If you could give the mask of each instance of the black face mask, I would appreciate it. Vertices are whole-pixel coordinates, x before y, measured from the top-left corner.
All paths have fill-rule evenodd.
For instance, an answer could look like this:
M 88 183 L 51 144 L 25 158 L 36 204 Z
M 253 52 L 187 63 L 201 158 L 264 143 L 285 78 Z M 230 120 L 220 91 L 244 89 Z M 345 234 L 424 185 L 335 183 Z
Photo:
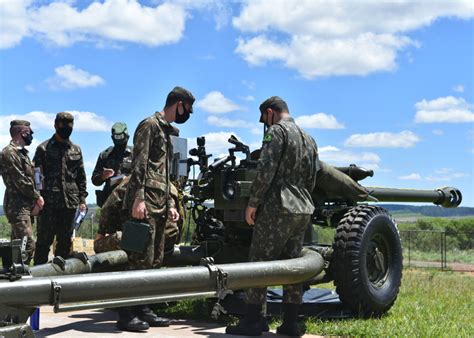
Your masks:
M 61 128 L 57 128 L 57 132 L 60 137 L 64 139 L 68 139 L 70 136 L 72 132 L 73 128 L 71 127 L 59 127 Z
M 178 110 L 178 106 L 177 104 L 176 110 L 176 114 L 175 123 L 180 124 L 182 124 L 186 122 L 189 118 L 191 113 L 192 113 L 192 109 L 189 111 L 187 111 L 184 104 L 182 104 L 183 110 L 183 114 L 180 115 Z
M 22 138 L 27 146 L 31 145 L 33 138 L 33 137 L 32 133 L 30 133 L 23 136 L 22 137 Z
M 119 149 L 125 149 L 127 145 L 128 141 L 128 139 L 130 138 L 126 137 L 122 139 L 116 139 L 112 137 L 113 142 L 115 147 Z
M 266 121 L 263 120 L 263 115 L 259 121 L 263 123 L 265 128 L 264 129 L 264 133 L 266 133 L 266 130 L 271 126 L 268 121 L 268 111 L 266 114 Z M 275 113 L 273 113 L 272 116 L 272 124 L 274 124 L 275 117 Z
M 112 135 L 112 141 L 114 142 L 114 146 L 118 148 L 124 148 L 127 146 L 128 140 L 128 135 L 119 134 L 117 137 L 114 137 L 114 135 Z

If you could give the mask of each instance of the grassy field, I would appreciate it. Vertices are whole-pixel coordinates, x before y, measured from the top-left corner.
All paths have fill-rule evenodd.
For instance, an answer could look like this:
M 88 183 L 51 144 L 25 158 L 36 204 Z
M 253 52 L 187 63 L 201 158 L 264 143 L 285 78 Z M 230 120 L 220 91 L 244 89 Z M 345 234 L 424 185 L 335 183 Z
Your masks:
M 305 318 L 307 333 L 331 336 L 403 336 L 474 337 L 474 276 L 460 273 L 442 272 L 431 270 L 410 270 L 405 270 L 400 294 L 395 304 L 386 316 L 379 319 L 359 319 L 322 321 L 316 318 Z M 207 301 L 184 301 L 166 309 L 162 313 L 175 318 L 188 318 L 209 320 L 210 308 Z M 219 320 L 225 324 L 234 321 L 234 317 L 224 317 Z M 274 328 L 280 323 L 276 318 L 270 325 Z M 329 283 L 323 287 L 330 287 Z

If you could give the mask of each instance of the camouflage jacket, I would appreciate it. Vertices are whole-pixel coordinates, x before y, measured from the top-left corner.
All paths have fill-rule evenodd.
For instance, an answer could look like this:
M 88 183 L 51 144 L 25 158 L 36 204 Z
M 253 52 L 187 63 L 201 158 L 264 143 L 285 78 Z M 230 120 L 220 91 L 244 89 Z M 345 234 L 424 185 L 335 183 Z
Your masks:
M 170 195 L 170 167 L 172 152 L 172 146 L 170 138 L 170 134 L 172 131 L 172 126 L 166 121 L 162 115 L 158 112 L 140 122 L 135 132 L 133 142 L 132 169 L 130 180 L 124 200 L 124 208 L 131 212 L 134 200 L 137 198 L 144 200 L 149 214 L 165 214 L 167 208 L 174 207 L 174 202 Z
M 317 147 L 315 141 L 298 126 L 292 118 L 286 118 L 269 128 L 264 138 L 257 169 L 257 175 L 251 187 L 250 198 L 248 205 L 252 207 L 260 207 L 263 211 L 282 214 L 312 214 L 314 210 L 311 194 L 316 184 L 316 176 L 319 166 Z
M 114 169 L 116 175 L 114 176 L 122 174 L 129 175 L 131 169 L 130 167 L 131 163 L 125 163 L 131 161 L 132 147 L 128 146 L 123 150 L 119 150 L 118 148 L 112 146 L 101 152 L 99 156 L 92 175 L 92 183 L 96 186 L 101 186 L 105 181 L 105 186 L 103 190 L 107 196 L 111 193 L 114 187 L 111 187 L 110 182 L 110 178 L 106 180 L 102 180 L 102 175 L 104 168 Z
M 0 165 L 2 168 L 2 175 L 6 188 L 3 205 L 8 219 L 11 219 L 15 215 L 22 214 L 29 217 L 31 209 L 34 203 L 40 196 L 39 192 L 36 190 L 34 180 L 34 170 L 26 149 L 18 146 L 12 142 L 4 148 L 0 154 Z
M 122 231 L 122 227 L 124 222 L 128 220 L 128 212 L 122 208 L 123 201 L 125 193 L 126 192 L 129 180 L 129 176 L 123 179 L 111 192 L 103 205 L 101 209 L 98 229 L 98 233 L 103 235 L 107 234 L 112 234 L 118 231 Z
M 58 209 L 62 208 L 75 209 L 80 204 L 84 203 L 88 194 L 86 188 L 86 176 L 84 168 L 82 153 L 80 147 L 70 141 L 64 142 L 58 142 L 54 136 L 50 139 L 45 141 L 38 146 L 33 161 L 35 167 L 40 167 L 44 178 L 42 194 L 45 200 L 45 207 L 52 207 Z

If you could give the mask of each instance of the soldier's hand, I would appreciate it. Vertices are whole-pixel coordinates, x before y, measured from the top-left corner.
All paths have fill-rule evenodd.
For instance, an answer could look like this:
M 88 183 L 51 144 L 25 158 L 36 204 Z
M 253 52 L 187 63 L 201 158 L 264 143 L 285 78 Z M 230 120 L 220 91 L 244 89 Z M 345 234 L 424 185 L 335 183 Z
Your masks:
M 146 206 L 144 200 L 143 200 L 139 198 L 135 198 L 132 209 L 132 217 L 136 219 L 144 219 L 148 216 L 147 213 Z
M 245 217 L 247 224 L 252 225 L 256 224 L 255 223 L 256 214 L 257 208 L 247 206 L 245 213 Z
M 31 216 L 36 216 L 38 215 L 40 211 L 40 206 L 39 208 L 38 204 L 34 204 L 34 205 L 30 213 Z
M 173 223 L 174 222 L 175 222 L 179 220 L 180 216 L 176 208 L 170 208 L 169 211 L 169 217 Z
M 103 181 L 104 180 L 105 180 L 111 177 L 115 174 L 115 171 L 113 169 L 105 168 L 104 169 L 101 176 Z
M 38 206 L 39 210 L 42 210 L 43 207 L 45 202 L 44 201 L 43 197 L 41 196 L 36 200 L 35 204 Z

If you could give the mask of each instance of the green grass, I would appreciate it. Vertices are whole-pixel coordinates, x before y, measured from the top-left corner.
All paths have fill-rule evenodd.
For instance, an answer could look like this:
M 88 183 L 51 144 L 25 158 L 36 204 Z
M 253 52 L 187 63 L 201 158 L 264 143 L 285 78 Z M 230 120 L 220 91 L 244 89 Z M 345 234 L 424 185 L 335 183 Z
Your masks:
M 323 321 L 312 318 L 306 320 L 308 332 L 323 335 L 377 336 L 428 336 L 451 337 L 466 337 L 474 335 L 474 277 L 466 274 L 425 270 L 405 270 L 400 294 L 395 304 L 385 317 L 378 319 L 357 319 L 337 321 Z
M 447 250 L 446 257 L 446 261 L 449 263 L 453 262 L 460 263 L 470 264 L 474 264 L 474 249 L 466 250 L 462 250 L 455 249 L 451 250 Z M 441 255 L 439 251 L 435 252 L 427 252 L 415 250 L 411 250 L 410 257 L 411 261 L 441 261 Z M 408 252 L 405 247 L 404 260 L 408 262 Z
M 399 296 L 395 304 L 387 314 L 381 318 L 365 319 L 330 320 L 320 320 L 316 318 L 305 318 L 307 333 L 332 336 L 399 336 L 412 337 L 416 336 L 457 337 L 472 337 L 474 333 L 474 276 L 466 274 L 450 272 L 441 272 L 433 270 L 419 270 L 409 269 L 405 271 Z M 212 308 L 207 300 L 182 301 L 159 312 L 174 318 L 184 318 L 210 321 L 210 312 Z M 236 318 L 223 316 L 219 321 L 224 324 L 234 321 Z M 271 325 L 273 329 L 281 322 L 277 318 L 272 321 Z M 331 286 L 326 283 L 323 287 Z

